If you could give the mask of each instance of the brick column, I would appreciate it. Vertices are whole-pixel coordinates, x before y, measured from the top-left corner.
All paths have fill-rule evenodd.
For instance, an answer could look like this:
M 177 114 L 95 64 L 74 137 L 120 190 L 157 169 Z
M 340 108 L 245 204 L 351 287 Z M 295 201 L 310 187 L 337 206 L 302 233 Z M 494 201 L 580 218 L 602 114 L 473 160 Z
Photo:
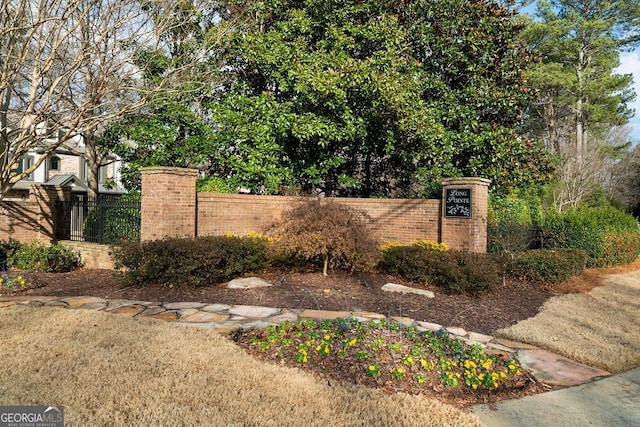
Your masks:
M 198 171 L 194 169 L 187 169 L 167 167 L 148 167 L 140 169 L 142 180 L 141 222 L 141 241 L 156 240 L 168 237 L 196 237 L 196 182 Z
M 483 178 L 453 178 L 443 180 L 442 210 L 441 217 L 441 242 L 445 243 L 450 249 L 465 250 L 478 253 L 485 253 L 487 246 L 488 187 L 491 181 Z
M 34 230 L 37 234 L 34 240 L 49 242 L 56 239 L 57 227 L 61 226 L 56 204 L 57 201 L 71 200 L 71 187 L 65 187 L 40 184 L 34 184 L 29 191 L 29 201 L 38 206 L 37 211 L 37 225 L 35 225 Z

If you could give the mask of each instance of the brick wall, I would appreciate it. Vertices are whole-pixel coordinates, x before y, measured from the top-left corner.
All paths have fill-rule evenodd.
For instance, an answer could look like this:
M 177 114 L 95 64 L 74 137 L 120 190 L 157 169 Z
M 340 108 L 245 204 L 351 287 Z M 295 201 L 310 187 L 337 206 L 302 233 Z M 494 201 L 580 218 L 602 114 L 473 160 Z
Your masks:
M 165 167 L 141 168 L 142 182 L 142 209 L 141 240 L 155 240 L 167 237 L 193 237 L 196 232 L 196 191 L 195 187 L 197 176 L 197 170 Z
M 152 240 L 167 237 L 185 237 L 213 235 L 228 233 L 243 235 L 250 231 L 260 232 L 280 218 L 285 210 L 291 208 L 300 198 L 293 197 L 203 193 L 196 194 L 194 187 L 198 171 L 174 168 L 143 168 L 142 176 L 142 240 Z M 444 192 L 448 188 L 470 188 L 473 195 L 470 217 L 464 218 L 445 218 L 441 200 L 407 199 L 370 199 L 338 198 L 334 200 L 365 212 L 372 218 L 370 226 L 375 235 L 381 242 L 390 241 L 407 242 L 424 239 L 446 243 L 451 249 L 464 249 L 474 252 L 486 252 L 487 200 L 488 180 L 477 178 L 461 178 L 444 182 Z
M 37 241 L 48 242 L 55 238 L 56 216 L 55 205 L 56 201 L 70 199 L 70 189 L 57 186 L 51 186 L 34 184 L 29 191 L 29 197 L 23 201 L 3 201 L 0 205 L 0 240 L 12 238 L 25 242 Z
M 208 193 L 197 193 L 197 235 L 215 235 L 227 233 L 243 235 L 250 231 L 260 232 L 282 216 L 282 213 L 303 198 L 276 196 L 264 196 Z M 374 199 L 336 198 L 335 201 L 365 212 L 372 220 L 369 224 L 375 235 L 381 242 L 390 241 L 408 242 L 420 239 L 439 240 L 439 228 L 440 206 L 439 200 L 397 199 Z

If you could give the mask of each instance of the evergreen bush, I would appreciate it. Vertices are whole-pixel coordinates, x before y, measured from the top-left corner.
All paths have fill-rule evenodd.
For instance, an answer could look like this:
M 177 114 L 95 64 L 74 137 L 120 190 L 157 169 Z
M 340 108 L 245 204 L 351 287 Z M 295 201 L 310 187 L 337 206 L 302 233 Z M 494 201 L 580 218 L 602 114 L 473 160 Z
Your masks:
M 585 267 L 587 259 L 587 255 L 584 250 L 576 249 L 541 249 L 528 251 L 516 257 L 509 265 L 507 269 L 508 274 L 512 277 L 533 282 L 552 283 L 556 283 L 564 281 L 575 275 L 581 274 Z
M 640 230 L 638 222 L 634 217 L 610 206 L 603 207 L 590 207 L 575 209 L 560 213 L 551 212 L 546 215 L 541 225 L 541 243 L 543 248 L 551 249 L 560 248 L 570 248 L 584 250 L 587 254 L 587 267 L 603 267 L 627 263 L 636 259 L 640 254 Z
M 124 270 L 119 275 L 122 282 L 128 285 L 143 286 L 152 283 L 166 285 L 183 284 L 195 287 L 225 282 L 241 275 L 246 272 L 254 271 L 264 266 L 266 261 L 265 250 L 267 244 L 266 240 L 255 237 L 221 236 L 210 236 L 191 238 L 170 238 L 139 243 L 127 241 L 112 249 L 112 256 L 115 262 L 115 268 Z
M 55 273 L 71 271 L 80 267 L 80 257 L 78 253 L 58 243 L 51 245 L 45 245 L 35 242 L 31 244 L 20 244 L 10 255 L 8 261 L 9 266 L 23 270 L 48 272 Z

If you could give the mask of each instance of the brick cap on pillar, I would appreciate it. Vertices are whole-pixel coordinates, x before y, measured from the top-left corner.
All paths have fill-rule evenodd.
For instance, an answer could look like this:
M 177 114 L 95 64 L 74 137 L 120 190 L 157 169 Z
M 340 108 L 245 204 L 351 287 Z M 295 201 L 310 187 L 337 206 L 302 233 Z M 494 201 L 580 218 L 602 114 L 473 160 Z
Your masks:
M 461 177 L 459 178 L 447 178 L 443 179 L 442 184 L 443 186 L 462 185 L 474 185 L 489 186 L 493 182 L 489 179 L 474 177 Z
M 197 176 L 199 171 L 196 169 L 192 169 L 173 167 L 141 167 L 140 170 L 141 174 L 167 174 L 187 176 Z

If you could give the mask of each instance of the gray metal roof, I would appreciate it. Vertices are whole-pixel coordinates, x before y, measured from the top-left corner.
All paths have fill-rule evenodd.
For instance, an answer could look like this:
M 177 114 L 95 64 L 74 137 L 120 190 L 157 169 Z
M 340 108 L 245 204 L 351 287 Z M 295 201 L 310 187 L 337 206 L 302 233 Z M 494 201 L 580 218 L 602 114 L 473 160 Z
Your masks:
M 76 187 L 80 187 L 86 191 L 87 187 L 78 177 L 72 174 L 66 175 L 59 175 L 55 176 L 48 180 L 45 184 L 48 185 L 67 186 Z

